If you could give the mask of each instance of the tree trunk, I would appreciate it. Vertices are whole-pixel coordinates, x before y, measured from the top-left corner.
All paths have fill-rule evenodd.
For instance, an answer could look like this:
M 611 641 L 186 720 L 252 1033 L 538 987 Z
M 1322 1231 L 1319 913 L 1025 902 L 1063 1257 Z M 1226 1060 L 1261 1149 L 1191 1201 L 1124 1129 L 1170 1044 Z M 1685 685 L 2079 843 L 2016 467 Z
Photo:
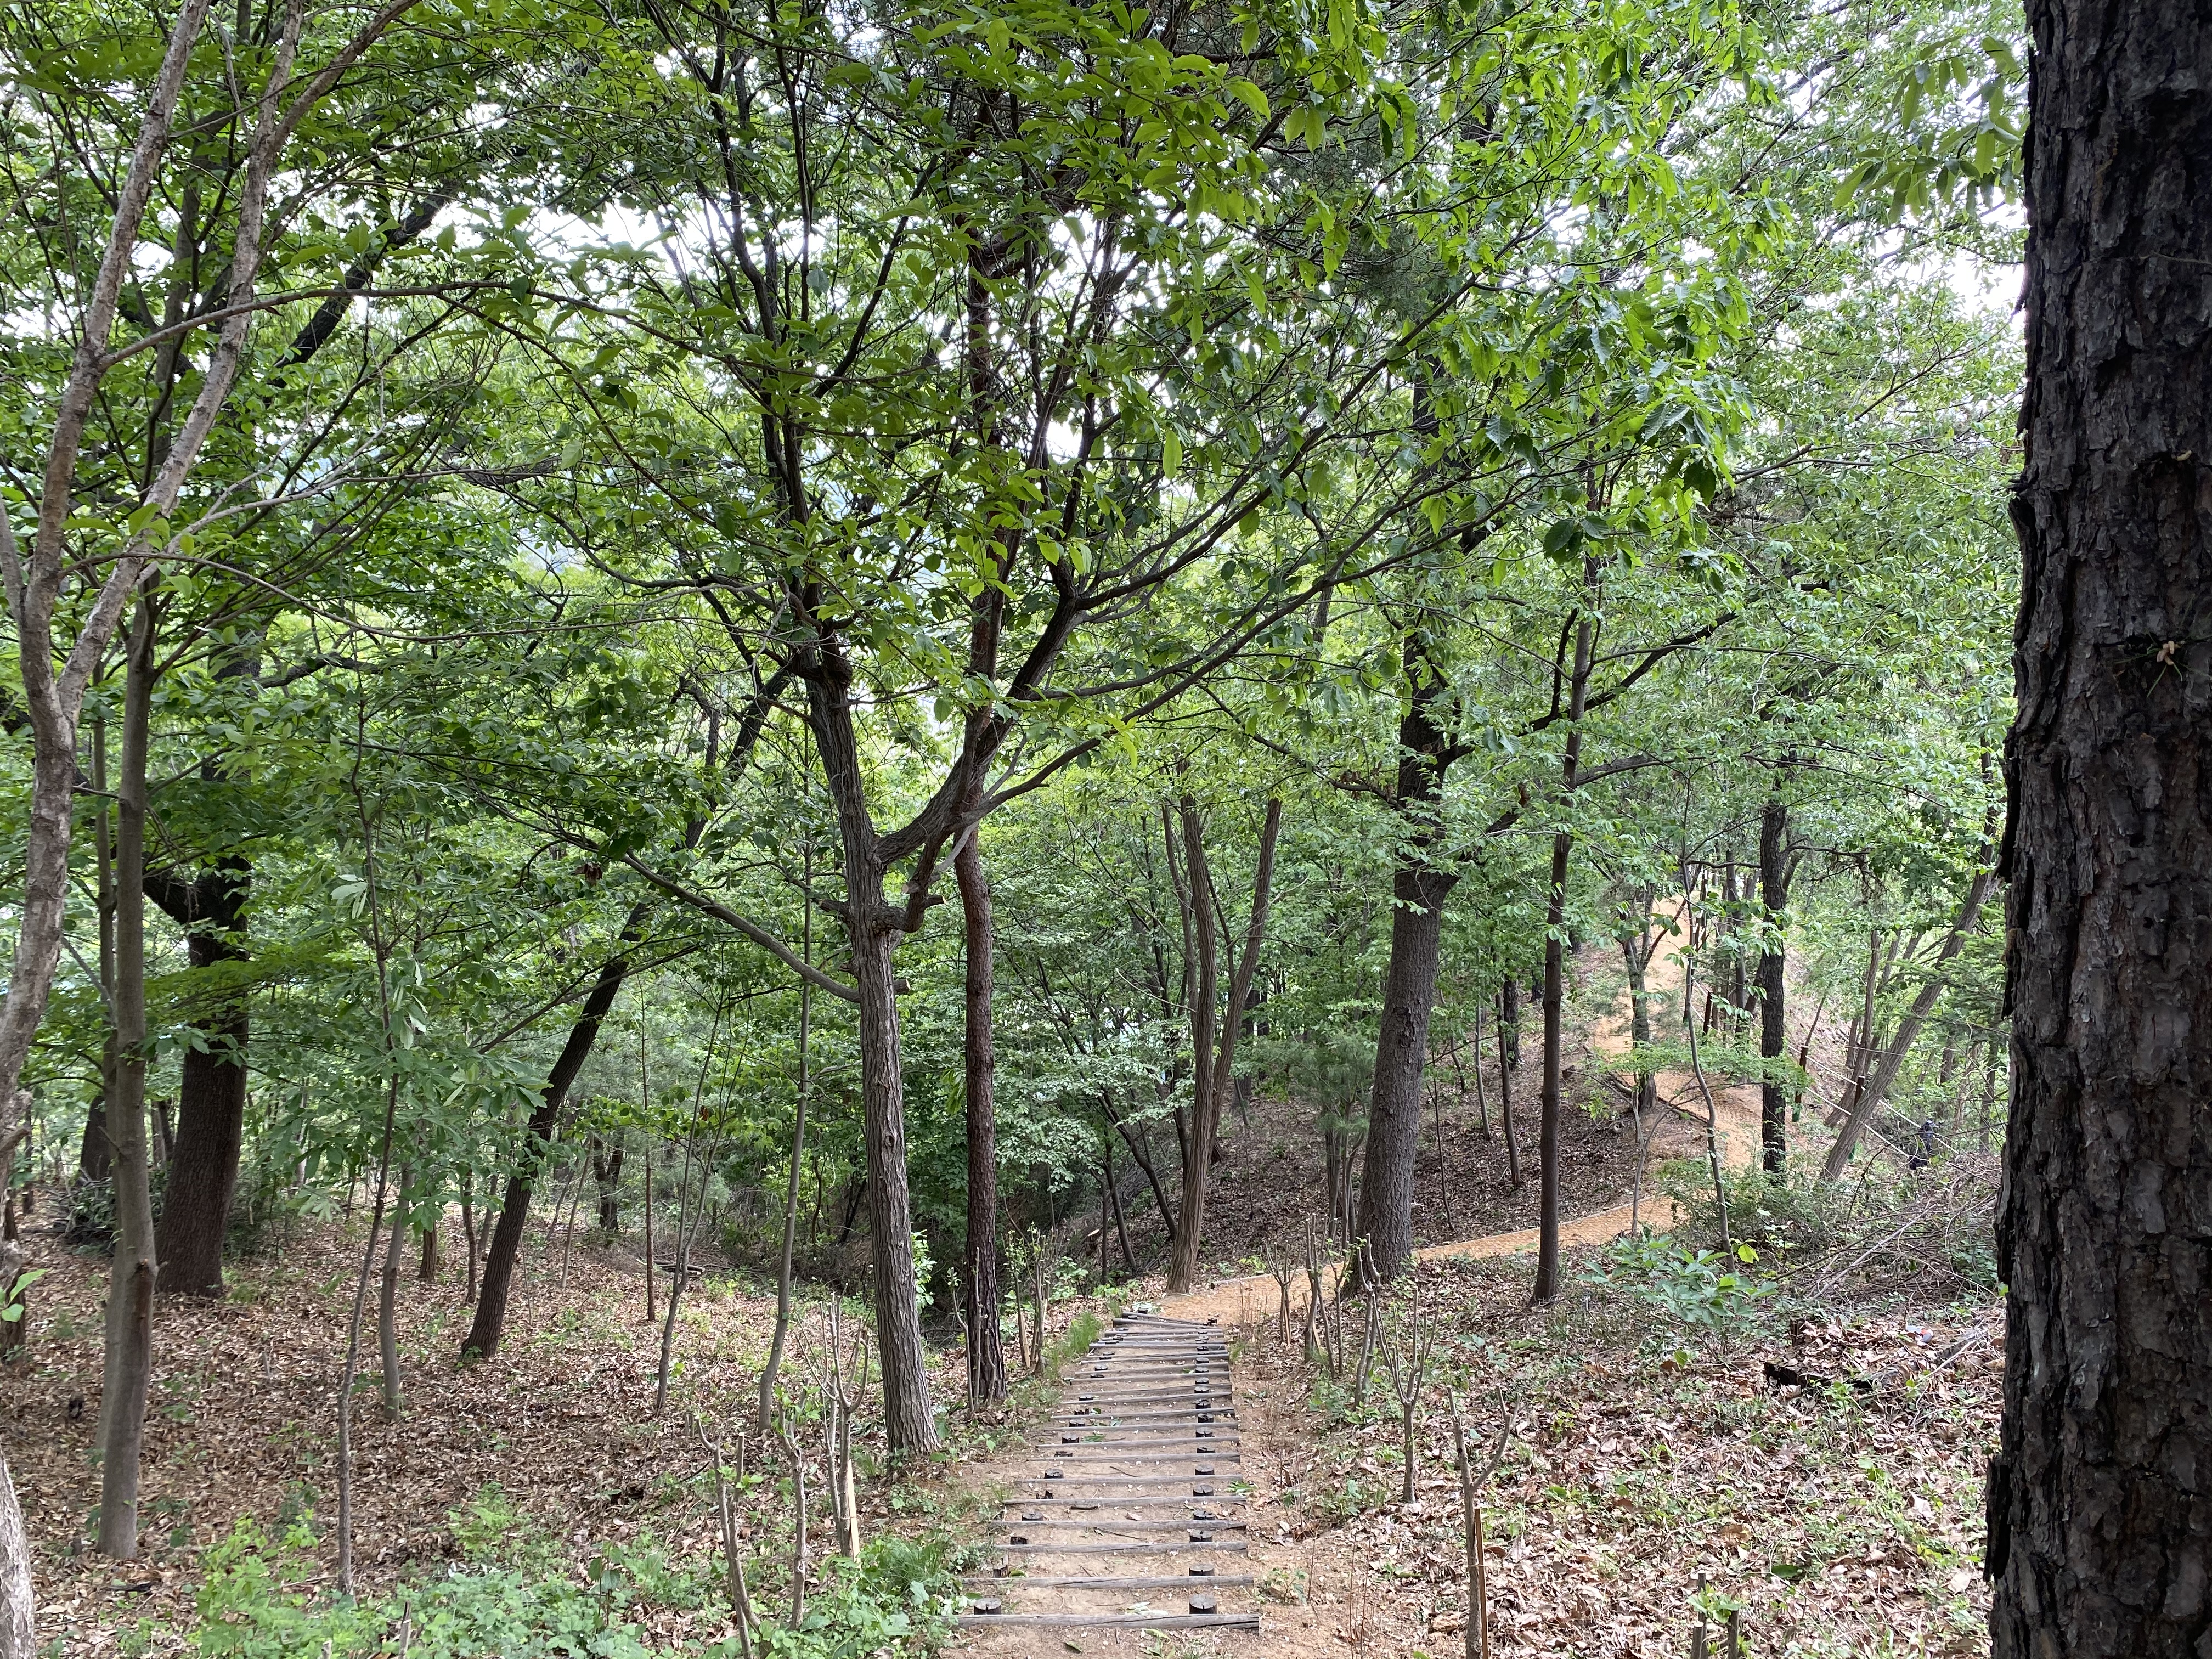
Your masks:
M 180 1060 L 178 1133 L 167 1176 L 159 1240 L 162 1291 L 211 1297 L 223 1295 L 222 1250 L 240 1169 L 247 1090 L 246 1049 L 251 1026 L 245 990 L 232 987 L 207 998 L 198 1026 L 206 1041 L 206 1048 L 187 1048 Z M 193 969 L 208 970 L 245 959 L 240 930 L 250 888 L 251 867 L 244 859 L 225 859 L 190 884 L 170 879 L 155 883 L 150 892 L 187 933 L 188 962 Z
M 1560 1243 L 1559 1140 L 1561 1108 L 1566 885 L 1574 833 L 1564 824 L 1554 833 L 1549 875 L 1542 994 L 1544 1072 L 1540 1109 L 1539 1259 L 1531 1300 L 1549 1302 L 1557 1293 Z M 1567 713 L 1568 727 L 1563 759 L 1560 811 L 1565 814 L 1571 804 L 1579 767 L 1583 717 L 1595 643 L 1595 623 L 1586 611 L 1577 620 Z M 1585 563 L 1585 586 L 1595 586 L 1595 561 Z
M 1176 1238 L 1171 1258 L 1167 1287 L 1171 1293 L 1188 1292 L 1197 1274 L 1213 1143 L 1228 1097 L 1243 1013 L 1265 932 L 1282 810 L 1280 799 L 1269 799 L 1260 844 L 1249 921 L 1241 957 L 1235 965 L 1229 994 L 1222 1012 L 1218 1048 L 1202 1071 L 1208 1085 L 1205 1095 L 1194 1097 L 1193 1120 L 1188 1135 Z M 1194 865 L 1188 872 L 1194 894 L 1201 885 L 1202 866 Z M 1196 845 L 1194 811 L 1186 823 L 1187 838 Z
M 2024 550 L 2023 599 L 2016 635 L 2017 717 L 2008 749 L 2014 1087 L 1997 1236 L 2008 1314 L 2006 1409 L 1990 1496 L 1993 1652 L 1997 1657 L 2201 1655 L 2211 1625 L 2212 1301 L 2206 1286 L 2207 1193 L 2212 1193 L 2212 642 L 2204 607 L 2212 583 L 2212 18 L 2200 0 L 2148 0 L 2126 8 L 2030 0 L 2033 46 L 2027 201 L 2026 464 L 2012 507 Z
M 963 1277 L 969 1324 L 968 1382 L 972 1400 L 990 1402 L 1005 1398 L 1006 1376 L 1000 1323 L 993 1010 L 994 933 L 989 889 L 978 845 L 980 830 L 969 833 L 955 854 L 955 873 L 963 908 L 965 962 L 963 1055 L 967 1147 L 966 1248 Z
M 406 1218 L 413 1194 L 411 1169 L 403 1165 L 399 1176 L 399 1190 L 392 1217 L 380 1287 L 378 1317 L 381 1398 L 387 1421 L 397 1421 L 403 1411 L 402 1383 L 397 1334 L 397 1310 L 402 1253 L 407 1233 Z
M 1760 1054 L 1769 1068 L 1762 1081 L 1761 1135 L 1763 1166 L 1770 1175 L 1781 1176 L 1786 1161 L 1789 1091 L 1775 1072 L 1788 1049 L 1785 1016 L 1785 954 L 1781 935 L 1788 900 L 1789 873 L 1786 850 L 1788 809 L 1778 797 L 1771 797 L 1762 810 L 1759 846 L 1760 900 L 1765 925 L 1756 975 L 1761 1014 Z
M 1510 1188 L 1516 1194 L 1523 1182 L 1522 1169 L 1514 1117 L 1512 1092 L 1513 1073 L 1517 1060 L 1507 1059 L 1505 1035 L 1517 1019 L 1516 983 L 1509 977 L 1501 993 L 1500 1060 L 1500 1120 L 1507 1157 Z
M 1442 910 L 1458 875 L 1434 863 L 1443 777 L 1451 757 L 1437 707 L 1449 688 L 1427 656 L 1425 644 L 1417 635 L 1406 641 L 1407 690 L 1398 735 L 1399 759 L 1393 805 L 1410 835 L 1394 876 L 1391 938 L 1370 1103 L 1368 1133 L 1362 1179 L 1359 1230 L 1364 1240 L 1360 1264 L 1362 1283 L 1393 1281 L 1412 1256 L 1414 1181 L 1422 1084 L 1440 959 Z
M 1826 1182 L 1838 1181 L 1847 1167 L 1865 1127 L 1885 1098 L 1921 1028 L 1947 988 L 1942 971 L 1957 956 L 1976 926 L 1982 907 L 1995 881 L 1994 872 L 1984 870 L 1976 874 L 1960 912 L 1923 984 L 1886 1049 L 1872 1060 L 1870 1073 L 1855 1092 L 1851 1107 L 1823 1166 L 1822 1179 Z
M 128 644 L 121 772 L 116 793 L 116 962 L 114 1006 L 118 1088 L 110 1103 L 109 1136 L 114 1150 L 115 1244 L 106 1311 L 101 1417 L 102 1450 L 99 1546 L 103 1554 L 123 1560 L 137 1557 L 138 1491 L 144 1421 L 151 1376 L 153 1304 L 157 1271 L 149 1187 L 145 1108 L 144 836 L 147 819 L 147 768 L 155 646 L 155 601 L 142 588 Z
M 625 1147 L 622 1137 L 617 1133 L 611 1147 L 604 1136 L 595 1133 L 590 1137 L 589 1152 L 597 1192 L 597 1229 L 611 1238 L 620 1233 L 620 1184 L 624 1161 Z
M 1520 1037 L 1520 986 L 1516 973 L 1509 970 L 1501 988 L 1501 1012 L 1500 1040 L 1502 1068 L 1508 1072 L 1517 1070 L 1521 1059 Z
M 775 1386 L 792 1321 L 798 1211 L 812 1079 L 811 1066 L 811 982 L 802 977 L 799 987 L 798 1077 L 777 1278 L 777 1305 L 769 1356 L 763 1366 L 757 1389 L 757 1427 L 765 1437 L 773 1428 Z M 802 961 L 811 963 L 813 908 L 811 839 L 804 848 L 804 894 L 805 908 L 802 921 Z M 652 1267 L 648 1259 L 647 1292 L 649 1319 L 653 1303 Z M 647 1162 L 647 1228 L 650 1240 L 651 1164 Z
M 518 1168 L 512 1176 L 481 1267 L 475 1315 L 461 1348 L 463 1357 L 493 1358 L 503 1335 L 507 1297 L 527 1218 L 536 1178 L 552 1139 L 568 1092 L 592 1050 L 600 1025 L 617 997 L 629 968 L 626 949 L 639 939 L 648 909 L 641 902 L 633 907 L 617 939 L 617 954 L 607 960 L 551 1071 L 526 1126 Z

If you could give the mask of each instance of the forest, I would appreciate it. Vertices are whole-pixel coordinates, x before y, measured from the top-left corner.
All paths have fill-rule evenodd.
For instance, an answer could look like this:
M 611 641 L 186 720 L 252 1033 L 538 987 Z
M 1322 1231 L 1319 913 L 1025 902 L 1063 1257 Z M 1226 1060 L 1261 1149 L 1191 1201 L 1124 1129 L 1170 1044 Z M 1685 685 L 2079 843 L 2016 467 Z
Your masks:
M 0 1017 L 0 1656 L 1131 1655 L 2200 1655 L 2211 1636 L 2212 804 L 2202 750 L 2212 729 L 2212 20 L 2186 0 L 2106 9 L 2063 0 L 10 0 L 0 8 L 1 915 L 14 942 Z

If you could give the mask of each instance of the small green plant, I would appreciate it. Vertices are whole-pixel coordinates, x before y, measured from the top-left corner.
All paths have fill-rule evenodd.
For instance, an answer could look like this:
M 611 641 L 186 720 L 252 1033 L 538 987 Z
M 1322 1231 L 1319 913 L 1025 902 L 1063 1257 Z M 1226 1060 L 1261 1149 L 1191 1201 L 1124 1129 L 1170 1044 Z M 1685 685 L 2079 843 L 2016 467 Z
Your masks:
M 1592 1283 L 1620 1290 L 1681 1325 L 1726 1335 L 1753 1315 L 1758 1302 L 1773 1293 L 1772 1281 L 1742 1271 L 1758 1261 L 1758 1252 L 1748 1243 L 1738 1243 L 1733 1255 L 1694 1248 L 1648 1232 L 1617 1242 L 1587 1276 Z

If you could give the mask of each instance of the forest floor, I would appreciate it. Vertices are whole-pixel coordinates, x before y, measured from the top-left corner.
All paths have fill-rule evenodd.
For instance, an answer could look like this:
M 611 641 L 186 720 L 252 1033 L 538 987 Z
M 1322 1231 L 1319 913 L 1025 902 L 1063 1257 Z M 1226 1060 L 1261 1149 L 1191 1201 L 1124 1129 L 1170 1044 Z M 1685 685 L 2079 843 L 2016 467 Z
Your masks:
M 1442 1170 L 1455 1144 L 1488 1161 L 1474 1191 L 1438 1211 L 1510 1224 L 1420 1249 L 1417 1273 L 1437 1360 L 1417 1432 L 1413 1496 L 1405 1502 L 1401 1413 L 1379 1363 L 1364 1389 L 1299 1352 L 1299 1318 L 1279 1324 L 1279 1286 L 1270 1274 L 1219 1275 L 1198 1291 L 1149 1304 L 1176 1318 L 1213 1318 L 1236 1334 L 1234 1378 L 1252 1571 L 1267 1602 L 1261 1633 L 1071 1632 L 1060 1651 L 1176 1659 L 1212 1654 L 1443 1659 L 1463 1650 L 1468 1612 L 1464 1525 L 1443 1395 L 1448 1388 L 1481 1446 L 1504 1445 L 1484 1496 L 1492 1652 L 1498 1656 L 1680 1656 L 1700 1619 L 1739 1613 L 1749 1652 L 1794 1656 L 1979 1655 L 1989 1650 L 1980 1566 L 1982 1483 L 2002 1402 L 2002 1308 L 1985 1279 L 1940 1260 L 1960 1214 L 1987 1205 L 1988 1170 L 1978 1165 L 1905 1200 L 1901 1227 L 1850 1256 L 1850 1273 L 1782 1276 L 1771 1299 L 1703 1325 L 1681 1319 L 1680 1280 L 1608 1257 L 1603 1247 L 1629 1231 L 1633 1139 L 1612 1109 L 1568 1115 L 1589 1152 L 1569 1192 L 1563 1294 L 1546 1309 L 1528 1306 L 1530 1231 L 1513 1225 L 1526 1203 L 1497 1174 L 1503 1153 L 1468 1130 L 1464 1097 L 1443 1111 Z M 1592 951 L 1579 963 L 1583 1036 L 1570 1055 L 1583 1102 L 1620 1100 L 1602 1069 L 1628 1048 L 1625 980 Z M 1705 1157 L 1704 1089 L 1691 1074 L 1663 1072 L 1658 1087 L 1672 1111 L 1647 1160 Z M 1758 1157 L 1759 1090 L 1710 1077 L 1723 1157 L 1739 1171 Z M 1290 1190 L 1279 1173 L 1253 1183 L 1244 1226 L 1264 1240 L 1267 1193 Z M 1671 1200 L 1645 1185 L 1637 1218 L 1662 1228 L 1680 1219 Z M 978 1653 L 1047 1652 L 1007 1634 L 969 1638 Z M 1814 1040 L 1814 1104 L 1832 1048 Z M 1680 982 L 1667 946 L 1652 983 Z M 1776 1382 L 1770 1365 L 1810 1384 Z
M 1772 1299 L 1753 1317 L 1692 1330 L 1631 1275 L 1600 1273 L 1632 1177 L 1634 1139 L 1601 1061 L 1619 1051 L 1618 990 L 1592 963 L 1581 994 L 1589 1041 L 1571 1062 L 1599 1112 L 1569 1112 L 1571 1243 L 1561 1301 L 1530 1312 L 1525 1258 L 1481 1255 L 1431 1221 L 1420 1279 L 1447 1365 L 1484 1437 L 1512 1425 L 1490 1498 L 1493 1630 L 1498 1655 L 1685 1652 L 1696 1589 L 1743 1609 L 1757 1652 L 1816 1655 L 1984 1651 L 1977 1562 L 1980 1473 L 1995 1434 L 2002 1339 L 1993 1297 L 1942 1274 L 1899 1289 Z M 533 1236 L 517 1277 L 506 1346 L 489 1365 L 457 1359 L 469 1312 L 453 1261 L 430 1284 L 401 1281 L 404 1414 L 387 1423 L 371 1382 L 356 1396 L 356 1548 L 364 1593 L 392 1594 L 526 1530 L 584 1583 L 600 1556 L 651 1542 L 673 1557 L 705 1557 L 719 1541 L 690 1413 L 726 1425 L 745 1422 L 774 1306 L 756 1281 L 711 1274 L 689 1290 L 675 1327 L 674 1401 L 650 1416 L 659 1330 L 644 1318 L 642 1261 L 623 1243 L 565 1247 L 550 1229 Z M 59 1656 L 183 1651 L 214 1547 L 246 1519 L 273 1533 L 307 1518 L 319 1538 L 292 1592 L 326 1593 L 335 1499 L 332 1407 L 366 1228 L 359 1217 L 295 1227 L 233 1267 L 227 1301 L 161 1303 L 143 1486 L 142 1559 L 118 1565 L 93 1553 L 104 1261 L 40 1243 L 27 1359 L 0 1368 L 0 1421 L 34 1548 L 43 1650 Z M 1467 1603 L 1443 1415 L 1431 1394 L 1413 1503 L 1398 1503 L 1397 1418 L 1379 1381 L 1360 1399 L 1279 1341 L 1273 1280 L 1213 1291 L 1238 1338 L 1236 1381 L 1268 1633 L 1217 1644 L 1240 1654 L 1455 1654 Z M 952 1417 L 954 1451 L 924 1480 L 863 1488 L 868 1529 L 957 1537 L 992 1492 L 994 1448 L 1024 1437 L 1052 1390 L 1045 1380 L 976 1425 Z M 1291 1182 L 1318 1177 L 1311 1128 L 1260 1107 L 1231 1168 L 1224 1274 L 1268 1238 Z M 1512 1235 L 1528 1204 L 1496 1174 L 1503 1146 L 1448 1092 L 1439 1163 L 1423 1165 L 1442 1215 Z M 652 1650 L 694 1653 L 727 1631 L 718 1615 L 646 1599 L 632 1612 Z M 1035 1652 L 1208 1652 L 1211 1639 L 1081 1636 Z M 1703 1125 L 1677 1112 L 1649 1159 L 1702 1155 Z M 1745 1093 L 1720 1091 L 1733 1162 L 1747 1157 Z M 962 1355 L 953 1346 L 933 1352 L 935 1397 L 959 1398 Z M 791 1375 L 814 1373 L 823 1319 L 808 1315 Z M 1812 1389 L 1771 1386 L 1765 1360 L 1836 1380 Z M 1055 1331 L 1109 1304 L 1077 1297 L 1054 1305 Z M 1156 1281 L 1137 1281 L 1115 1297 L 1158 1297 Z M 372 1308 L 362 1371 L 376 1373 Z M 1279 1132 L 1273 1174 L 1259 1150 Z

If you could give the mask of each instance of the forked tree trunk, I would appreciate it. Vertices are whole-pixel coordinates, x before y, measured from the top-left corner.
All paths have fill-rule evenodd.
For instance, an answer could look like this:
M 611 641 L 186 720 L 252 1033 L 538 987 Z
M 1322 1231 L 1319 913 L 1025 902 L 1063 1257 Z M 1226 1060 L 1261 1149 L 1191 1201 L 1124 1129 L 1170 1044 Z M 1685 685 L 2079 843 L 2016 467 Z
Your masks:
M 991 1402 L 1004 1399 L 1007 1382 L 1000 1322 L 993 1009 L 994 933 L 989 887 L 980 853 L 979 831 L 971 831 L 955 854 L 955 873 L 963 908 L 965 963 L 963 1056 L 967 1146 L 966 1237 L 963 1291 L 968 1302 L 969 1391 L 975 1401 Z
M 1459 877 L 1435 861 L 1444 775 L 1451 757 L 1447 736 L 1439 721 L 1439 706 L 1449 688 L 1417 636 L 1406 641 L 1407 691 L 1398 734 L 1399 759 L 1393 805 L 1401 820 L 1407 847 L 1394 873 L 1390 944 L 1370 1103 L 1368 1132 L 1361 1185 L 1359 1231 L 1364 1241 L 1359 1263 L 1362 1283 L 1390 1282 L 1412 1258 L 1414 1183 L 1422 1086 L 1440 959 L 1443 907 Z
M 2025 559 L 2016 642 L 2017 718 L 2009 745 L 2011 986 L 2015 1077 L 1997 1241 L 2007 1292 L 2006 1407 L 1990 1502 L 1995 1659 L 2202 1655 L 2212 1626 L 2212 1302 L 2206 1270 L 2212 1127 L 2212 16 L 2201 0 L 2142 0 L 2129 7 L 2029 0 L 2034 52 L 2030 105 L 2025 473 L 2012 505 Z
M 636 943 L 648 911 L 642 902 L 631 908 L 617 941 L 617 954 L 607 960 L 550 1073 L 526 1126 L 517 1168 L 509 1178 L 503 1202 L 483 1261 L 474 1317 L 461 1349 L 463 1356 L 490 1359 L 502 1340 L 508 1292 L 526 1224 L 536 1180 L 552 1139 L 568 1091 L 590 1054 L 600 1026 L 618 994 L 628 971 L 627 947 Z
M 1776 930 L 1782 927 L 1788 902 L 1789 871 L 1786 847 L 1789 809 L 1778 797 L 1771 797 L 1762 810 L 1759 849 L 1760 900 L 1766 926 L 1756 973 L 1761 1015 L 1760 1053 L 1768 1067 L 1762 1081 L 1761 1135 L 1763 1168 L 1771 1175 L 1782 1175 L 1786 1161 L 1790 1092 L 1775 1072 L 1788 1049 L 1785 1016 L 1785 952 Z
M 152 1366 L 152 1319 L 156 1274 L 145 1113 L 146 1032 L 143 868 L 147 811 L 147 767 L 155 645 L 155 602 L 142 589 L 128 646 L 120 775 L 117 788 L 115 1006 L 116 1091 L 110 1103 L 108 1132 L 114 1152 L 115 1243 L 107 1304 L 102 1389 L 100 1549 L 112 1559 L 130 1559 L 137 1554 L 137 1514 L 141 1455 Z
M 1187 1291 L 1196 1279 L 1214 1141 L 1228 1098 L 1244 1010 L 1264 938 L 1282 810 L 1279 799 L 1270 798 L 1261 834 L 1248 930 L 1220 1019 L 1218 1039 L 1209 1060 L 1202 1054 L 1200 1074 L 1206 1085 L 1203 1095 L 1194 1094 L 1191 1124 L 1188 1133 L 1177 1229 L 1168 1278 L 1168 1289 L 1174 1293 Z M 1202 861 L 1188 871 L 1194 895 L 1201 885 Z M 1194 845 L 1194 815 L 1186 822 L 1186 835 Z

